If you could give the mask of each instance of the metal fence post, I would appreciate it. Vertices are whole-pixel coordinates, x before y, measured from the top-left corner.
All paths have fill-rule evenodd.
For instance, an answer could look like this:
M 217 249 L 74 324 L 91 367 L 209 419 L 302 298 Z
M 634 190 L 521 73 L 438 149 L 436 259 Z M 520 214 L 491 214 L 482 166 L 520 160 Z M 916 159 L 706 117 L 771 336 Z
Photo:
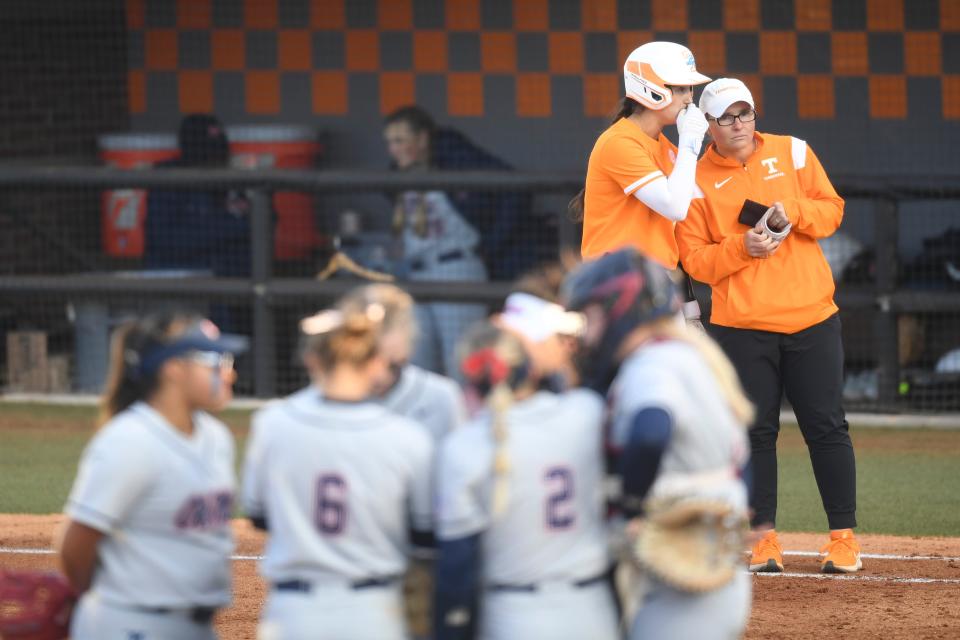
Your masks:
M 876 291 L 878 306 L 878 312 L 875 321 L 875 336 L 878 349 L 878 406 L 893 408 L 897 401 L 899 390 L 899 348 L 897 311 L 891 303 L 897 288 L 898 268 L 898 209 L 896 201 L 886 198 L 881 198 L 876 201 L 874 221 L 876 238 Z
M 251 256 L 253 332 L 251 350 L 253 361 L 254 395 L 261 398 L 268 398 L 275 396 L 276 352 L 274 312 L 268 293 L 268 285 L 272 275 L 271 271 L 273 258 L 272 215 L 272 192 L 264 189 L 257 189 L 250 192 L 251 208 L 250 230 L 251 234 Z

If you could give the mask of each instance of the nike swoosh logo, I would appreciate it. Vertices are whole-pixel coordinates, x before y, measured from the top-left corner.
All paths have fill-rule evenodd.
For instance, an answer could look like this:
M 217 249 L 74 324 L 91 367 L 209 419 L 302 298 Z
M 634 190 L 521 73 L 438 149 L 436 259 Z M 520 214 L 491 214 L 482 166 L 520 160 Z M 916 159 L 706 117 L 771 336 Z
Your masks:
M 721 181 L 717 182 L 715 182 L 715 189 L 719 189 L 732 179 L 733 175 Z

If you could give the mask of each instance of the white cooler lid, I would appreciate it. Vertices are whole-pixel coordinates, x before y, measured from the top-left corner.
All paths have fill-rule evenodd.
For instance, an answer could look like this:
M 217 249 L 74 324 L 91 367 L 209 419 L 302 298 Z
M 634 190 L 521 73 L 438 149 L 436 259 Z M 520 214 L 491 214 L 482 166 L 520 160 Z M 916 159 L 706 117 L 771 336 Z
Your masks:
M 228 126 L 226 129 L 229 142 L 316 142 L 317 133 L 314 128 L 304 125 L 282 124 L 265 124 L 261 125 L 238 125 Z
M 109 133 L 98 136 L 97 141 L 101 150 L 110 151 L 138 149 L 155 150 L 178 150 L 178 144 L 177 135 L 169 133 L 129 132 L 125 133 Z

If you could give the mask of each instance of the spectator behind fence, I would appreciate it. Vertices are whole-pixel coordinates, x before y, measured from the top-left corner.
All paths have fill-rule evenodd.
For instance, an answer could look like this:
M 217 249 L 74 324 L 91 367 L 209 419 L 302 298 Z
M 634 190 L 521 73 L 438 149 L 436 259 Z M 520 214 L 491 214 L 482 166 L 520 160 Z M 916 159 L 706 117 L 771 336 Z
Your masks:
M 473 246 L 484 262 L 491 280 L 510 280 L 532 266 L 537 255 L 530 244 L 538 244 L 537 225 L 523 223 L 523 218 L 531 215 L 532 201 L 529 193 L 519 192 L 473 191 L 462 190 L 455 192 L 426 192 L 425 197 L 434 193 L 447 197 L 450 205 L 479 236 L 479 242 Z M 394 170 L 432 169 L 446 171 L 486 170 L 511 171 L 513 167 L 476 145 L 460 132 L 451 128 L 437 126 L 430 115 L 421 107 L 413 105 L 400 108 L 386 117 L 384 133 Z
M 452 193 L 433 191 L 406 191 L 395 195 L 393 230 L 402 240 L 403 254 L 398 271 L 413 280 L 485 281 L 489 275 L 478 253 L 487 241 L 492 250 L 508 232 L 503 228 L 515 220 L 519 207 L 512 205 L 513 211 L 498 211 L 500 195 L 487 193 Z M 438 130 L 429 114 L 419 107 L 409 106 L 390 114 L 385 120 L 384 137 L 394 170 L 421 171 L 429 169 L 508 168 L 503 163 L 475 147 L 460 134 L 449 130 Z M 439 372 L 452 374 L 456 369 L 454 356 L 455 346 L 466 327 L 486 316 L 484 305 L 441 302 L 416 305 L 417 323 L 421 330 L 413 360 L 414 364 Z M 484 237 L 484 221 L 488 232 Z
M 152 190 L 147 199 L 145 267 L 152 270 L 204 270 L 223 277 L 242 277 L 250 275 L 250 259 L 249 202 L 237 193 L 212 189 L 208 190 Z M 158 168 L 209 168 L 226 167 L 229 159 L 228 143 L 224 127 L 214 115 L 192 113 L 181 121 L 178 140 L 180 157 L 158 164 Z
M 148 194 L 146 222 L 145 267 L 149 270 L 181 270 L 210 272 L 217 277 L 249 277 L 251 272 L 249 202 L 244 196 L 234 191 L 210 190 L 153 190 Z M 215 116 L 206 114 L 191 114 L 182 119 L 178 137 L 180 157 L 159 164 L 158 168 L 208 168 L 227 167 L 229 159 L 228 142 L 224 127 Z M 210 317 L 226 332 L 244 332 L 241 312 L 235 305 L 215 304 L 209 308 Z

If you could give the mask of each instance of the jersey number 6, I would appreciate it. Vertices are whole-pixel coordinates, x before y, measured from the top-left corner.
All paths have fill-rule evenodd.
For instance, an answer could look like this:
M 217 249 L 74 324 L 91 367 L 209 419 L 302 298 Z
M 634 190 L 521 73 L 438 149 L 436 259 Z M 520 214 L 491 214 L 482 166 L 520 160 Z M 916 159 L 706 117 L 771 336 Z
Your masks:
M 548 488 L 548 494 L 545 507 L 547 529 L 560 530 L 568 529 L 575 524 L 575 516 L 572 503 L 574 495 L 574 478 L 573 471 L 569 468 L 561 466 L 548 468 L 544 475 L 544 481 Z
M 339 474 L 326 474 L 318 477 L 314 519 L 316 527 L 323 533 L 333 535 L 342 533 L 346 527 L 347 519 L 347 509 L 346 505 L 347 483 Z

